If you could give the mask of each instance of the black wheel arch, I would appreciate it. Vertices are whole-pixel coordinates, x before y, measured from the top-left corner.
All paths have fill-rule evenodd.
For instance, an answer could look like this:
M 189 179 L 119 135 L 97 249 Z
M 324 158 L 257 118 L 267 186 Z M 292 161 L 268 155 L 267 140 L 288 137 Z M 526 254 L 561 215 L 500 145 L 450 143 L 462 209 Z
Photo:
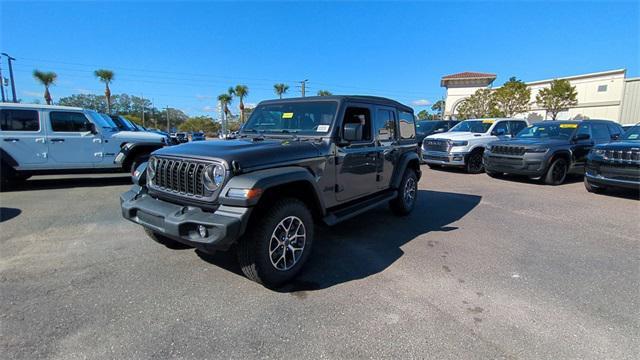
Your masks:
M 18 162 L 9 154 L 4 150 L 0 148 L 0 163 L 4 166 L 8 166 L 14 169 L 18 166 Z
M 411 168 L 415 171 L 418 179 L 419 180 L 421 176 L 420 162 L 420 158 L 416 152 L 407 152 L 402 155 L 397 164 L 394 170 L 394 173 L 391 182 L 391 187 L 395 189 L 399 187 L 406 169 Z
M 141 155 L 150 155 L 154 151 L 164 147 L 164 144 L 156 143 L 125 143 L 121 145 L 121 150 L 119 155 L 121 154 L 123 155 L 121 163 L 123 169 L 129 169 L 135 159 Z

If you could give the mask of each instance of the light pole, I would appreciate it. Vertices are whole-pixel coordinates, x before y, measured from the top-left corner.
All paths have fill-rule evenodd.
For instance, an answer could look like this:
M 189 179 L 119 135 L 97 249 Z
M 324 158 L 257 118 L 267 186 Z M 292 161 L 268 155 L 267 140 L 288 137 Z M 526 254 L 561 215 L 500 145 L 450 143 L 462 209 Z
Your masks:
M 12 67 L 12 61 L 16 59 L 14 58 L 13 58 L 9 55 L 6 53 L 2 53 L 2 55 L 6 56 L 8 60 L 9 73 L 11 82 L 12 96 L 14 104 L 15 103 L 17 103 L 17 99 L 16 94 L 14 77 Z
M 1 101 L 4 102 L 6 101 L 5 97 L 4 86 L 4 79 L 2 75 L 1 66 L 1 56 L 0 58 L 0 87 L 1 97 Z

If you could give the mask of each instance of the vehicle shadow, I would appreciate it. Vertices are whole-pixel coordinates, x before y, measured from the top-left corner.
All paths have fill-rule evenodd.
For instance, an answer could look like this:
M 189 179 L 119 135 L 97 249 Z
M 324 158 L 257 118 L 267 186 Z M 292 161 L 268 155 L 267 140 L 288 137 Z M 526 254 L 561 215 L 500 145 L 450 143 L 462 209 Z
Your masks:
M 52 178 L 48 177 L 43 179 L 34 178 L 17 183 L 11 184 L 11 186 L 3 190 L 3 192 L 29 191 L 36 190 L 45 190 L 71 188 L 91 187 L 114 186 L 131 184 L 131 177 L 127 174 L 122 174 L 122 176 L 89 177 L 59 178 Z
M 506 181 L 524 183 L 531 184 L 535 184 L 543 186 L 550 186 L 545 184 L 543 180 L 539 178 L 533 179 L 526 176 L 520 175 L 510 174 L 506 174 L 501 176 L 495 177 L 492 179 L 499 181 Z M 560 186 L 582 182 L 583 182 L 583 175 L 573 174 L 568 174 L 565 179 L 565 180 Z
M 16 217 L 21 214 L 21 210 L 16 208 L 0 207 L 0 222 L 3 222 L 11 219 Z
M 406 217 L 398 217 L 393 215 L 388 208 L 383 206 L 332 227 L 317 226 L 312 254 L 301 273 L 292 282 L 275 291 L 291 293 L 324 289 L 343 283 L 368 277 L 386 269 L 405 254 L 401 247 L 421 235 L 433 231 L 454 231 L 458 229 L 449 225 L 462 218 L 480 203 L 481 196 L 444 192 L 419 190 L 418 201 L 412 214 Z M 235 253 L 230 251 L 211 255 L 199 252 L 199 256 L 206 261 L 241 275 L 241 271 L 235 260 Z

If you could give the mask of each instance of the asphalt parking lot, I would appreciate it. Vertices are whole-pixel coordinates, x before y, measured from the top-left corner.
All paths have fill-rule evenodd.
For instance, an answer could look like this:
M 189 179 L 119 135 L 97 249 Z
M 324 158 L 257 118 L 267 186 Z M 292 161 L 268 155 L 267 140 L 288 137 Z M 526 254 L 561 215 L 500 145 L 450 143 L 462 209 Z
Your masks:
M 454 171 L 433 171 L 424 166 L 417 209 L 410 217 L 396 218 L 384 207 L 331 228 L 320 228 L 311 260 L 297 281 L 278 291 L 268 290 L 243 278 L 232 254 L 205 255 L 190 249 L 171 250 L 148 239 L 141 228 L 120 218 L 118 195 L 128 188 L 128 177 L 95 175 L 76 180 L 66 177 L 36 177 L 22 188 L 0 194 L 2 217 L 0 225 L 0 354 L 10 359 L 139 358 L 315 358 L 554 359 L 635 359 L 640 351 L 640 202 L 636 193 L 588 194 L 579 180 L 555 188 L 519 179 L 495 180 L 483 174 L 469 175 Z

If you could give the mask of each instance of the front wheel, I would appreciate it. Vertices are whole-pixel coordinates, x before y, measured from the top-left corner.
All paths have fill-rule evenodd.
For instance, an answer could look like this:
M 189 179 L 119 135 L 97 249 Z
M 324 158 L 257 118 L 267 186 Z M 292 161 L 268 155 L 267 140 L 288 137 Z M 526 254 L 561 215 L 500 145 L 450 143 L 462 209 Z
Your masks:
M 408 168 L 405 172 L 399 188 L 397 197 L 390 202 L 391 210 L 397 215 L 404 216 L 410 214 L 414 208 L 417 198 L 417 186 L 418 180 L 415 172 L 413 169 Z
M 480 151 L 475 151 L 467 156 L 465 169 L 467 173 L 476 174 L 480 173 L 484 171 L 483 158 L 483 153 Z
M 546 176 L 545 174 L 544 180 L 545 184 L 550 185 L 559 185 L 563 183 L 566 178 L 568 170 L 568 166 L 566 160 L 562 158 L 558 158 L 553 162 L 547 171 Z
M 287 282 L 296 276 L 300 271 L 310 255 L 314 234 L 314 226 L 312 214 L 308 208 L 302 201 L 292 198 L 286 198 L 276 202 L 264 211 L 258 214 L 252 222 L 247 233 L 238 242 L 238 260 L 241 268 L 246 277 L 269 288 L 277 287 Z

